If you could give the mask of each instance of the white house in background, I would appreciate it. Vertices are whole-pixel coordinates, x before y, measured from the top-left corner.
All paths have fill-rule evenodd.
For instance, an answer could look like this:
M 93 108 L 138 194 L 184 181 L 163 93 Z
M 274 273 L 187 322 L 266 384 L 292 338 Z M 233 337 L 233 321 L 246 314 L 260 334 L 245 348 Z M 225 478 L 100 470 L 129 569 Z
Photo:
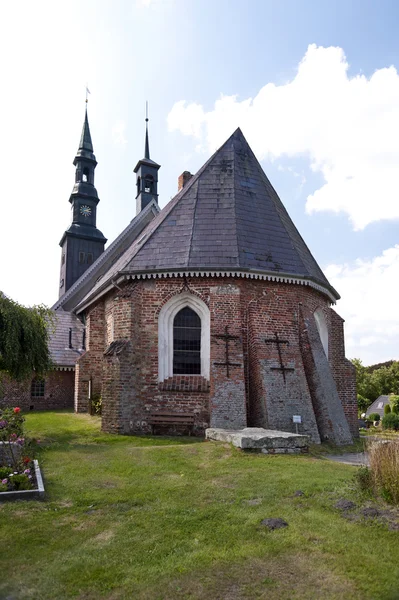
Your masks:
M 381 395 L 369 406 L 366 412 L 366 417 L 367 417 L 371 414 L 376 413 L 380 415 L 381 419 L 384 415 L 384 406 L 390 403 L 390 396 L 386 395 Z

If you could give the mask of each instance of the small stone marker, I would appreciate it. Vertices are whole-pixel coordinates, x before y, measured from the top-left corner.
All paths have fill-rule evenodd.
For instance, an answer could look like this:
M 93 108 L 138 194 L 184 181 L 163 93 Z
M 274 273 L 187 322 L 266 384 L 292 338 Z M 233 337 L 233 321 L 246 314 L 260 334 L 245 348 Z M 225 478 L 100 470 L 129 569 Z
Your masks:
M 335 508 L 339 509 L 340 510 L 350 510 L 356 507 L 356 504 L 350 500 L 342 499 L 335 504 Z
M 281 518 L 266 518 L 261 521 L 261 525 L 266 526 L 269 530 L 273 530 L 288 527 L 288 523 L 284 520 Z
M 296 492 L 295 490 L 294 497 L 300 497 L 305 495 L 303 491 L 299 490 L 297 490 Z

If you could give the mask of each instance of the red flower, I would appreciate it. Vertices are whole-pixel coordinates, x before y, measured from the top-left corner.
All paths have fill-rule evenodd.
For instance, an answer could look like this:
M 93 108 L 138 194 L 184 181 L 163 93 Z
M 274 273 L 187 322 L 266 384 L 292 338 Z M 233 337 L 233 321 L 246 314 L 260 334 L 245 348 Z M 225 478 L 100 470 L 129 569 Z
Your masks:
M 18 414 L 19 413 L 21 409 L 19 407 L 15 407 L 14 409 L 14 413 Z
M 23 460 L 24 463 L 27 464 L 32 461 L 31 460 L 29 457 L 24 457 Z

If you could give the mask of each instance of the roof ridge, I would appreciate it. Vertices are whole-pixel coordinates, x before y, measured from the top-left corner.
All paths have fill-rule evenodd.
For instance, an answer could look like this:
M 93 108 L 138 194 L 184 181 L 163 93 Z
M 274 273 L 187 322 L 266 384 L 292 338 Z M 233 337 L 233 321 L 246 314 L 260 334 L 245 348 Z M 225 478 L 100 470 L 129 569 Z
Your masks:
M 304 274 L 308 272 L 308 268 L 304 262 L 301 253 L 292 239 L 292 234 L 287 227 L 286 221 L 282 219 L 279 211 L 283 211 L 288 223 L 289 223 L 294 232 L 300 239 L 308 254 L 320 273 L 322 277 L 317 279 L 325 285 L 327 284 L 337 298 L 338 299 L 341 297 L 328 281 L 309 248 L 290 216 L 285 206 L 274 187 L 270 181 L 256 156 L 241 130 L 238 128 L 245 142 L 247 147 L 255 161 L 257 169 L 260 175 L 272 192 L 271 199 L 274 205 L 289 239 L 300 260 L 304 270 Z
M 155 200 L 153 200 L 137 215 L 136 215 L 122 231 L 104 251 L 81 276 L 67 291 L 67 292 L 56 301 L 51 308 L 53 310 L 57 310 L 62 307 L 65 302 L 71 298 L 71 297 L 90 276 L 95 273 L 96 269 L 103 264 L 111 252 L 117 245 L 119 243 L 124 240 L 133 226 L 137 224 L 154 208 L 160 210 Z

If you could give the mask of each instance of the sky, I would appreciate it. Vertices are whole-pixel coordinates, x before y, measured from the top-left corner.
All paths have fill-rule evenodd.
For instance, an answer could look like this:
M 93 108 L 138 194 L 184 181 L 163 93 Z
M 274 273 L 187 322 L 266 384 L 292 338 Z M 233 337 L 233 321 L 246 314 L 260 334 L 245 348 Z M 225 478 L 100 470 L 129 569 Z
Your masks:
M 27 306 L 43 303 L 51 306 L 58 297 L 61 250 L 58 243 L 70 223 L 69 197 L 74 183 L 73 159 L 77 151 L 84 115 L 86 85 L 89 89 L 88 113 L 97 166 L 95 180 L 100 200 L 97 215 L 97 226 L 111 242 L 135 215 L 135 165 L 144 153 L 145 101 L 149 102 L 151 158 L 161 164 L 158 189 L 161 208 L 176 194 L 178 175 L 187 169 L 194 174 L 239 125 L 290 215 L 329 280 L 342 296 L 335 308 L 345 320 L 347 357 L 359 357 L 365 365 L 399 358 L 398 280 L 399 276 L 399 40 L 397 33 L 399 5 L 395 0 L 89 0 L 80 0 L 0 2 L 0 141 L 1 188 L 0 205 L 0 291 Z

